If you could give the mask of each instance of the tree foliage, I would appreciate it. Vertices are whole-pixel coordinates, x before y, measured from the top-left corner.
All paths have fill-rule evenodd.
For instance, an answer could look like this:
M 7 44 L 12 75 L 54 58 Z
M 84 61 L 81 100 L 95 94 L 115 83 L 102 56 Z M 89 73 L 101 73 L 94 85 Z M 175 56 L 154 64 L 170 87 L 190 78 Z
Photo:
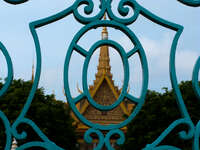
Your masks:
M 145 103 L 142 109 L 136 117 L 128 126 L 128 130 L 126 134 L 126 143 L 120 148 L 127 150 L 131 149 L 139 150 L 145 147 L 147 143 L 152 143 L 173 121 L 181 117 L 181 114 L 178 108 L 173 90 L 168 90 L 166 87 L 164 93 L 161 93 L 149 90 L 147 94 Z M 29 118 L 37 124 L 42 131 L 49 139 L 53 141 L 58 145 L 65 149 L 76 149 L 76 137 L 74 128 L 72 125 L 73 121 L 70 116 L 70 111 L 66 104 L 60 101 L 55 100 L 54 95 L 45 95 L 43 89 L 39 88 L 35 94 L 34 99 L 28 112 L 26 117 Z M 22 80 L 14 80 L 11 86 L 3 97 L 0 98 L 0 109 L 5 113 L 9 120 L 11 124 L 14 122 L 19 115 L 26 101 L 32 85 L 31 82 L 26 82 Z M 179 86 L 185 103 L 192 120 L 196 124 L 200 117 L 200 106 L 199 102 L 195 96 L 191 86 L 191 81 L 184 81 L 186 82 L 181 82 Z M 185 141 L 180 139 L 178 133 L 184 129 L 187 131 L 187 127 L 181 126 L 174 129 L 173 132 L 168 135 L 160 145 L 171 145 L 176 146 L 185 150 L 191 149 L 192 145 L 192 140 Z M 19 125 L 18 131 L 20 132 L 25 130 L 28 134 L 27 139 L 18 141 L 19 145 L 25 143 L 28 141 L 41 140 L 31 127 L 25 124 Z M 0 149 L 3 149 L 6 140 L 4 131 L 4 127 L 0 119 Z M 2 87 L 2 83 L 0 83 L 0 88 Z
M 145 147 L 146 145 L 151 143 L 158 138 L 158 137 L 172 122 L 181 117 L 181 114 L 178 108 L 173 90 L 169 90 L 166 87 L 164 93 L 160 93 L 153 91 L 148 91 L 145 103 L 141 111 L 136 117 L 128 126 L 128 130 L 126 134 L 126 142 L 121 149 L 132 150 L 132 149 L 139 150 Z M 200 105 L 193 91 L 191 81 L 184 81 L 186 82 L 181 82 L 179 86 L 185 103 L 187 107 L 189 113 L 195 125 L 200 118 Z M 192 147 L 192 140 L 185 141 L 180 139 L 178 133 L 184 129 L 188 131 L 186 126 L 179 126 L 173 130 L 173 132 L 168 135 L 160 145 L 171 145 L 176 146 L 185 150 L 190 150 Z
M 76 141 L 76 137 L 74 128 L 72 125 L 73 120 L 70 116 L 70 111 L 66 104 L 60 101 L 55 100 L 54 95 L 45 95 L 43 88 L 39 88 L 36 92 L 33 101 L 29 110 L 26 116 L 28 118 L 35 122 L 47 137 L 58 145 L 65 149 L 75 149 Z M 11 124 L 14 122 L 19 115 L 26 101 L 32 85 L 32 83 L 28 81 L 26 82 L 22 80 L 14 80 L 12 84 L 5 95 L 0 98 L 0 110 L 3 111 L 8 118 Z M 26 130 L 27 134 L 27 138 L 23 140 L 18 140 L 18 143 L 21 144 L 31 141 L 37 140 L 41 141 L 41 140 L 31 127 L 25 124 L 21 124 L 18 129 L 19 132 Z M 0 149 L 3 149 L 4 145 L 5 145 L 6 139 L 4 131 L 4 127 L 0 119 Z M 2 83 L 0 83 L 0 88 L 2 87 Z

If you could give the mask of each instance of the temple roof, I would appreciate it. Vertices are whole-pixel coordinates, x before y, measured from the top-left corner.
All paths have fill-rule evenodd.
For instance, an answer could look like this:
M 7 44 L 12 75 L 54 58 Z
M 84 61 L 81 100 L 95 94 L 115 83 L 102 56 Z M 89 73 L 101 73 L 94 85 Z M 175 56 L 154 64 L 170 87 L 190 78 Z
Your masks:
M 92 97 L 96 102 L 102 105 L 105 105 L 114 103 L 118 98 L 121 92 L 118 87 L 114 85 L 114 81 L 112 80 L 112 76 L 110 62 L 109 51 L 109 47 L 108 45 L 104 45 L 100 47 L 100 49 L 99 60 L 97 68 L 97 72 L 95 76 L 94 84 L 89 87 L 89 90 Z M 79 109 L 80 113 L 84 115 L 84 116 L 88 116 L 90 112 L 94 117 L 94 115 L 95 111 L 99 116 L 100 118 L 103 115 L 99 115 L 100 111 L 95 109 L 94 107 L 89 104 L 87 100 L 83 100 L 82 104 L 77 104 L 77 108 Z M 123 102 L 113 110 L 109 111 L 111 115 L 107 115 L 108 117 L 114 115 L 119 115 L 121 119 L 120 118 L 118 122 L 122 121 L 122 116 L 130 114 L 128 106 Z M 108 39 L 108 34 L 107 27 L 103 27 L 101 35 L 102 35 L 101 39 L 104 40 Z M 111 118 L 114 122 L 111 124 L 119 123 L 115 122 L 116 118 L 115 119 Z M 103 121 L 107 121 L 105 116 L 102 117 L 106 120 Z M 106 19 L 106 16 L 104 16 L 104 19 Z

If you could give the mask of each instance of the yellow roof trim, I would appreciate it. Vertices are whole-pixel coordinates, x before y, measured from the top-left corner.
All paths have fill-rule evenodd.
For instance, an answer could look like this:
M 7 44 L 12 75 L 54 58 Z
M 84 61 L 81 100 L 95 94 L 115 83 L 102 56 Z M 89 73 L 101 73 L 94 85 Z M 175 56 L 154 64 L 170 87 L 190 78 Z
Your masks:
M 113 93 L 116 99 L 118 99 L 119 96 L 115 89 L 113 85 L 110 81 L 110 80 L 106 75 L 105 78 Z M 119 104 L 121 105 L 120 106 L 125 114 L 128 115 L 129 115 L 129 113 L 125 107 L 123 102 Z
M 91 96 L 91 97 L 95 97 L 94 96 L 104 80 L 104 79 L 106 80 L 114 95 L 117 100 L 119 96 L 110 80 L 106 75 L 103 75 L 100 79 L 95 89 L 92 91 Z M 88 101 L 86 101 L 84 105 L 80 111 L 81 114 L 83 114 L 89 105 Z M 124 114 L 128 115 L 130 114 L 126 109 L 124 105 L 124 103 L 123 101 L 120 105 L 121 108 L 124 113 Z
M 79 120 L 71 110 L 70 116 L 71 114 L 71 116 L 74 120 L 76 123 L 80 121 Z
M 92 91 L 91 96 L 91 97 L 95 97 L 94 96 L 102 83 L 102 81 L 103 83 L 105 76 L 106 78 L 105 73 L 100 79 L 95 89 Z
M 99 88 L 103 81 L 105 77 L 104 74 L 100 79 L 95 89 L 92 91 L 91 96 L 92 97 L 93 97 Z M 80 111 L 81 114 L 83 114 L 87 108 L 89 104 L 87 100 Z

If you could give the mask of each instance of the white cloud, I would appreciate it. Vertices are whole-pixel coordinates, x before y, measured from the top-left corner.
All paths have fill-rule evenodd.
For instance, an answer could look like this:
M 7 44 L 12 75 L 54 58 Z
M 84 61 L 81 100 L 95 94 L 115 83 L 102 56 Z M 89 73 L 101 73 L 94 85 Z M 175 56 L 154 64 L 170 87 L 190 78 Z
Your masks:
M 162 87 L 169 87 L 170 85 L 169 68 L 169 64 L 170 50 L 173 39 L 173 34 L 172 36 L 168 34 L 164 34 L 164 36 L 158 40 L 151 39 L 145 36 L 139 38 L 142 45 L 145 51 L 147 58 L 149 70 L 149 88 L 155 90 L 161 90 Z M 199 56 L 197 52 L 191 49 L 179 49 L 179 46 L 176 53 L 176 66 L 178 78 L 180 81 L 183 80 L 191 80 L 192 71 L 194 66 L 194 64 L 198 56 Z M 130 81 L 131 85 L 136 84 L 140 84 L 138 85 L 134 85 L 134 90 L 138 91 L 138 88 L 141 88 L 142 72 L 139 58 L 137 55 L 135 58 L 130 61 L 130 67 L 132 68 Z M 131 48 L 130 43 L 131 42 L 126 39 L 128 38 L 121 37 L 120 40 L 126 48 L 130 49 Z M 138 93 L 135 94 L 138 95 Z
M 176 63 L 177 68 L 179 71 L 179 72 L 188 74 L 189 71 L 191 74 L 194 65 L 196 61 L 198 56 L 199 56 L 197 52 L 196 51 L 188 50 L 185 50 L 177 52 L 177 56 Z
M 65 0 L 57 1 L 52 1 L 45 0 L 41 1 L 29 1 L 23 5 L 13 6 L 15 5 L 9 5 L 4 1 L 0 1 L 0 5 L 1 11 L 0 15 L 3 21 L 0 26 L 0 34 L 1 32 L 0 40 L 6 47 L 13 61 L 15 76 L 21 78 L 30 79 L 31 75 L 32 56 L 35 52 L 35 48 L 32 37 L 29 30 L 28 25 L 29 22 L 40 18 L 43 18 L 56 13 L 68 7 L 75 0 L 63 1 Z M 198 41 L 199 31 L 199 19 L 199 9 L 192 9 L 188 7 L 184 7 L 178 2 L 170 0 L 170 6 L 163 3 L 169 4 L 169 2 L 159 2 L 150 0 L 150 1 L 139 2 L 145 7 L 146 7 L 155 13 L 164 18 L 178 23 L 184 25 L 185 29 L 184 31 L 183 41 L 186 42 L 181 45 L 187 45 L 185 48 L 181 49 L 178 46 L 176 57 L 176 64 L 179 80 L 190 80 L 194 63 L 199 55 L 195 46 L 198 46 Z M 51 67 L 42 66 L 41 85 L 48 89 L 58 91 L 57 95 L 61 97 L 63 82 L 62 78 L 64 58 L 67 51 L 68 45 L 73 34 L 77 33 L 79 26 L 74 24 L 71 15 L 69 27 L 65 24 L 68 20 L 63 19 L 57 23 L 52 24 L 37 30 L 39 36 L 42 49 L 42 53 L 46 50 L 45 55 L 42 55 L 43 60 L 42 64 L 49 64 Z M 150 88 L 160 89 L 162 87 L 170 84 L 169 77 L 169 54 L 173 36 L 166 34 L 159 39 L 153 39 L 149 36 L 143 36 L 139 38 L 145 50 L 147 57 L 149 66 L 150 78 Z M 131 60 L 132 64 L 131 69 L 131 81 L 134 85 L 136 90 L 140 89 L 141 81 L 141 69 L 139 57 L 137 56 Z M 114 80 L 121 83 L 121 76 L 123 76 L 122 65 L 120 65 L 120 56 L 111 54 L 112 63 L 114 66 L 112 68 Z M 118 33 L 114 34 L 115 30 L 111 30 L 112 35 L 108 37 L 117 39 L 118 43 L 124 46 L 125 52 L 132 48 L 130 40 L 127 37 L 121 36 Z M 152 28 L 145 28 L 144 24 L 139 24 L 139 29 L 145 32 L 148 30 L 153 32 Z M 56 62 L 62 59 L 61 64 L 63 65 L 58 65 L 57 68 L 52 68 Z M 96 36 L 92 30 L 92 36 L 86 40 L 90 41 L 93 45 L 92 39 Z M 1 75 L 6 76 L 6 69 L 3 68 Z M 173 11 L 168 11 L 172 5 L 174 11 L 175 9 L 176 13 L 175 15 Z M 190 49 L 188 45 L 193 43 L 197 43 Z M 192 39 L 184 38 L 185 37 L 190 37 L 191 34 L 194 38 Z M 78 75 L 75 69 L 72 75 Z M 56 60 L 49 59 L 45 60 L 47 58 L 52 58 L 56 57 Z M 1 66 L 5 66 L 5 62 L 1 62 Z M 75 88 L 77 82 L 73 80 Z M 173 2 L 180 6 L 176 6 L 171 3 Z M 47 44 L 43 44 L 45 38 Z M 55 54 L 53 56 L 49 54 L 51 52 Z M 72 76 L 75 78 L 81 79 L 77 76 Z M 152 33 L 156 35 L 157 35 L 157 31 Z M 85 42 L 87 47 L 89 42 Z M 0 56 L 2 59 L 4 60 L 4 56 Z M 186 15 L 180 15 L 184 13 Z M 189 18 L 186 21 L 185 18 Z M 46 34 L 47 31 L 50 34 Z
M 157 41 L 153 40 L 150 39 L 145 37 L 141 39 L 141 41 L 143 45 L 146 52 L 147 58 L 149 61 L 149 68 L 152 69 L 153 76 L 154 75 L 159 76 L 163 74 L 161 71 L 165 71 L 163 72 L 169 71 L 169 62 L 170 50 L 172 41 L 172 37 L 169 37 L 169 35 L 165 35 L 164 37 Z M 177 73 L 181 73 L 182 76 L 187 76 L 192 73 L 192 70 L 195 62 L 198 56 L 198 53 L 195 51 L 191 49 L 179 49 L 179 47 L 177 48 L 176 57 L 176 61 L 175 59 L 176 65 Z M 154 70 L 158 70 L 159 68 L 159 72 Z

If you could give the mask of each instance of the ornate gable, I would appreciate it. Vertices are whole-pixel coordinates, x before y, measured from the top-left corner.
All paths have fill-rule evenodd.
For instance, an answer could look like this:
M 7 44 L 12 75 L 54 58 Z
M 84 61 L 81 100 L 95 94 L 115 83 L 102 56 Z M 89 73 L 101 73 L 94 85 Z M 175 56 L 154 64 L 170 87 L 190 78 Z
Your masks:
M 119 106 L 116 108 L 110 111 L 100 111 L 94 108 L 93 106 L 89 105 L 88 106 L 85 112 L 83 113 L 86 118 L 92 122 L 102 124 L 113 124 L 118 123 L 124 120 L 124 113 L 121 107 Z M 98 103 L 102 105 L 109 105 L 115 102 L 116 100 L 116 98 L 106 79 L 104 77 L 104 79 L 93 97 L 94 100 Z

